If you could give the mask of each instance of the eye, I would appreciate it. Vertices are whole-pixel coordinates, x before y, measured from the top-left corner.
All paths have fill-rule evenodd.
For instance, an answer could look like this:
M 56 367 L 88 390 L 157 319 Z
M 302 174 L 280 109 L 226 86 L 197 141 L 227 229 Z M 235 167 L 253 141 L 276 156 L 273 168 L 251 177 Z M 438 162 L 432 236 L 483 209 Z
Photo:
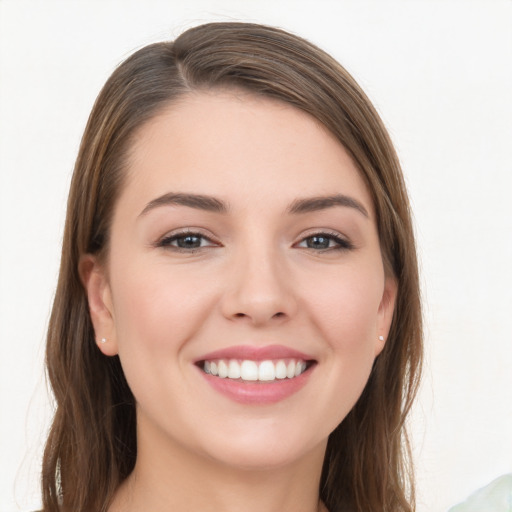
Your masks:
M 331 233 L 316 233 L 303 239 L 298 245 L 298 247 L 311 249 L 319 251 L 334 250 L 346 250 L 353 249 L 352 243 L 337 234 Z
M 218 245 L 209 238 L 200 233 L 192 232 L 181 232 L 166 236 L 157 243 L 157 247 L 161 247 L 175 249 L 181 251 L 192 251 L 207 247 L 210 247 Z

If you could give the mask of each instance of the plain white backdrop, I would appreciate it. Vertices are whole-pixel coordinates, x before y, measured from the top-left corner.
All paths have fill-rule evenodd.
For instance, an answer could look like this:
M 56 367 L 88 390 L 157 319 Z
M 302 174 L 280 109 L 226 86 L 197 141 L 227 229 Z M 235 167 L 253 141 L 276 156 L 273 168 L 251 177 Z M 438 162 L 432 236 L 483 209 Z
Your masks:
M 358 80 L 380 111 L 399 152 L 413 203 L 422 269 L 426 327 L 426 360 L 424 381 L 411 424 L 418 476 L 419 512 L 442 512 L 497 476 L 512 471 L 512 1 L 502 0 L 427 1 L 227 0 L 123 0 L 55 1 L 0 0 L 0 511 L 35 510 L 39 505 L 39 469 L 42 447 L 52 412 L 43 372 L 45 332 L 57 275 L 67 190 L 83 127 L 98 91 L 114 67 L 137 48 L 156 40 L 171 39 L 188 27 L 211 20 L 250 20 L 279 26 L 306 37 L 335 56 Z

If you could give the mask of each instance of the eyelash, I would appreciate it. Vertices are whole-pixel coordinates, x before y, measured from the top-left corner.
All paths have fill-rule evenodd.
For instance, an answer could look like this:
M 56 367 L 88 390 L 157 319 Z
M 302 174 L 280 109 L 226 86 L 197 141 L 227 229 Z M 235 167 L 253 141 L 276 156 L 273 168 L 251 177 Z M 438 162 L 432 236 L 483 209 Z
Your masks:
M 323 238 L 329 240 L 329 244 L 334 240 L 335 245 L 331 247 L 324 248 L 318 249 L 314 249 L 311 247 L 304 247 L 313 250 L 316 252 L 341 251 L 345 251 L 354 249 L 354 245 L 350 241 L 346 239 L 341 237 L 338 233 L 328 232 L 319 232 L 317 233 L 313 233 L 302 239 L 299 243 L 301 244 L 311 239 L 316 238 Z
M 215 242 L 210 238 L 201 233 L 193 231 L 184 231 L 164 237 L 156 243 L 156 247 L 168 248 L 180 252 L 193 253 L 203 249 L 211 247 L 219 244 Z M 339 236 L 339 234 L 330 232 L 319 232 L 308 235 L 301 240 L 299 244 L 307 243 L 308 240 L 315 238 L 328 239 L 329 246 L 333 241 L 336 245 L 324 248 L 302 247 L 316 252 L 341 251 L 345 251 L 354 249 L 354 245 L 349 241 Z M 187 238 L 187 237 L 199 239 L 201 244 L 205 239 L 210 245 L 195 247 L 181 247 L 172 244 L 174 242 L 178 243 L 178 240 Z
M 193 231 L 183 231 L 181 232 L 172 234 L 163 238 L 157 242 L 156 246 L 158 247 L 169 248 L 176 251 L 183 252 L 191 253 L 196 252 L 199 250 L 217 245 L 219 245 L 210 238 L 203 234 Z M 200 239 L 200 244 L 204 239 L 212 245 L 205 246 L 201 245 L 198 247 L 180 247 L 176 245 L 172 245 L 173 242 L 176 242 L 181 239 L 186 239 L 187 237 Z

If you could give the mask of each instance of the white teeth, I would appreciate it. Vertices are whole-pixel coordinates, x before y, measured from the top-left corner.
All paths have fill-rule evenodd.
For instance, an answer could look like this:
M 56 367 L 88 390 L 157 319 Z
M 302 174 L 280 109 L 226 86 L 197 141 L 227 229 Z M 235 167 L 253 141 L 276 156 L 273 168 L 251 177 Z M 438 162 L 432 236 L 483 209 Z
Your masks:
M 286 364 L 282 361 L 278 361 L 278 362 L 275 367 L 275 375 L 277 379 L 285 379 L 287 376 L 287 369 Z
M 233 360 L 229 360 L 228 374 L 228 378 L 233 379 L 237 379 L 241 377 L 241 372 L 240 365 L 237 361 Z
M 295 361 L 292 360 L 288 363 L 287 368 L 287 378 L 293 378 L 295 375 L 295 371 L 296 365 Z
M 222 378 L 237 379 L 241 379 L 245 381 L 262 381 L 266 382 L 278 379 L 290 379 L 301 375 L 306 369 L 306 362 L 301 360 L 279 360 L 275 361 L 271 360 L 266 360 L 259 362 L 248 360 L 239 361 L 234 359 L 226 360 L 204 361 L 203 370 L 207 373 Z
M 270 381 L 275 380 L 275 367 L 272 361 L 268 360 L 269 361 L 262 361 L 259 366 L 258 376 L 258 380 L 263 381 Z
M 302 362 L 298 362 L 295 369 L 295 375 L 296 377 L 300 375 L 305 369 L 306 367 L 305 363 L 301 361 Z
M 241 365 L 241 376 L 242 380 L 253 381 L 258 380 L 258 366 L 256 362 L 248 360 L 244 360 Z
M 222 360 L 220 360 L 218 364 L 218 376 L 221 378 L 226 378 L 228 375 L 228 367 L 224 361 Z

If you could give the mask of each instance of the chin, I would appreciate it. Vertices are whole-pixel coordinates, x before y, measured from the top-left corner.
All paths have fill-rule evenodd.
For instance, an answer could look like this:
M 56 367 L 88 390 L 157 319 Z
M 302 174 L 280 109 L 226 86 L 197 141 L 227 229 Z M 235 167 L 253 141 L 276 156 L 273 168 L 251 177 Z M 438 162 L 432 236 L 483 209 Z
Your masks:
M 312 457 L 323 459 L 327 442 L 327 437 L 320 439 L 310 437 L 306 435 L 295 435 L 287 429 L 282 431 L 266 432 L 261 428 L 257 433 L 253 428 L 237 437 L 231 433 L 220 439 L 212 440 L 205 451 L 210 459 L 229 467 L 245 471 L 256 471 L 275 470 L 308 460 Z

